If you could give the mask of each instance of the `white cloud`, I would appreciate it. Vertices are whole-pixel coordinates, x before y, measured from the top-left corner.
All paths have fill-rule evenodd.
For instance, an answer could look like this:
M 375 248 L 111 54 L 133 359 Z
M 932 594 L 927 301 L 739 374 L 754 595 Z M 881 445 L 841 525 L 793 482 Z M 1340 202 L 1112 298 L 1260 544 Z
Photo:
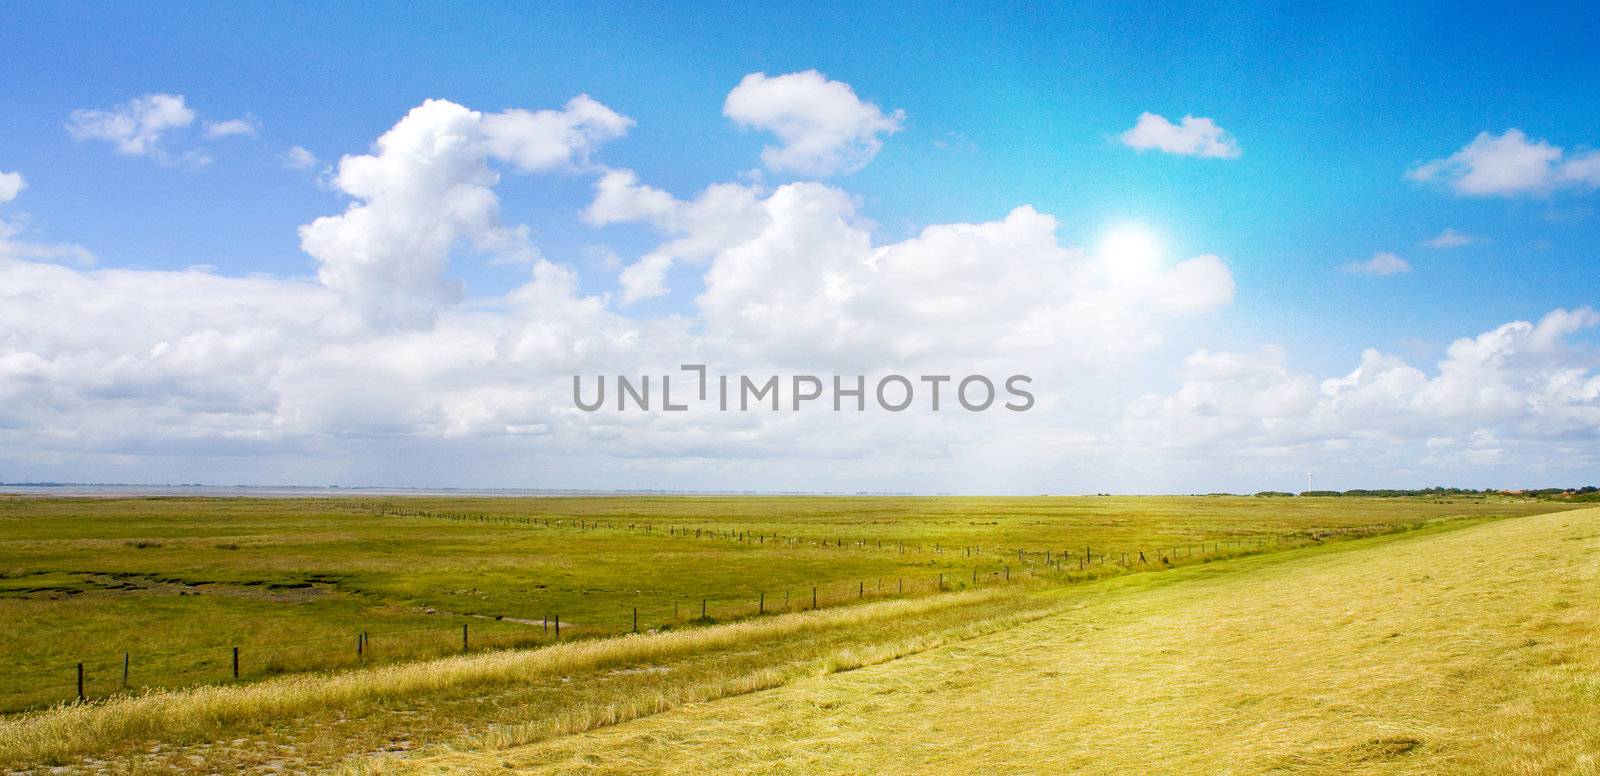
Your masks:
M 851 363 L 907 363 L 933 357 L 1032 356 L 1047 352 L 1064 361 L 1104 363 L 1141 352 L 1160 340 L 1158 318 L 1207 312 L 1232 302 L 1233 276 L 1219 257 L 1204 255 L 1167 267 L 1158 262 L 1129 271 L 1057 241 L 1057 219 L 1022 205 L 999 221 L 932 225 L 910 240 L 877 244 L 855 198 L 842 190 L 816 182 L 786 184 L 769 191 L 756 186 L 718 183 L 687 202 L 639 182 L 630 171 L 613 171 L 596 183 L 596 198 L 584 215 L 591 223 L 644 222 L 659 228 L 669 238 L 621 272 L 623 303 L 666 293 L 666 272 L 678 261 L 707 266 L 696 302 L 708 338 L 748 357 L 796 362 L 841 360 Z
M 732 487 L 1013 491 L 1207 488 L 1281 475 L 1300 483 L 1305 466 L 1408 478 L 1513 471 L 1528 460 L 1557 472 L 1592 472 L 1600 462 L 1600 382 L 1595 355 L 1576 341 L 1600 322 L 1591 310 L 1555 311 L 1536 323 L 1514 322 L 1454 343 L 1433 373 L 1373 350 L 1345 374 L 1322 380 L 1293 367 L 1282 348 L 1244 354 L 1200 350 L 1183 363 L 1174 392 L 1141 397 L 1162 343 L 1233 300 L 1236 283 L 1225 261 L 1209 253 L 1179 261 L 1153 250 L 1139 262 L 1062 243 L 1058 218 L 1024 204 L 985 222 L 932 224 L 906 239 L 881 239 L 850 192 L 820 183 L 718 183 L 682 199 L 621 169 L 597 178 L 588 224 L 646 223 L 660 239 L 620 272 L 617 296 L 582 294 L 575 270 L 533 256 L 525 228 L 502 223 L 496 188 L 502 170 L 593 169 L 595 140 L 623 126 L 590 106 L 554 112 L 579 118 L 567 151 L 549 150 L 548 120 L 509 122 L 529 130 L 516 142 L 484 129 L 489 115 L 433 100 L 408 113 L 365 154 L 342 158 L 332 183 L 353 199 L 346 211 L 305 225 L 301 238 L 321 268 L 317 280 L 120 269 L 88 270 L 43 262 L 10 232 L 0 234 L 0 463 L 13 479 L 395 483 L 580 487 Z M 707 363 L 726 373 L 1034 374 L 1040 407 L 1029 413 L 581 413 L 571 406 L 571 375 L 664 374 L 684 363 Z M 510 292 L 452 306 L 445 268 L 461 246 L 528 263 L 528 280 Z M 622 304 L 667 292 L 669 279 L 694 299 L 675 314 L 625 316 Z M 612 266 L 612 254 L 596 249 L 592 262 Z
M 886 114 L 878 105 L 860 100 L 849 83 L 829 80 L 815 69 L 771 77 L 762 72 L 747 74 L 727 96 L 722 113 L 741 126 L 771 131 L 782 143 L 763 149 L 762 162 L 770 169 L 818 177 L 858 171 L 873 159 L 882 147 L 882 137 L 901 130 L 905 112 L 898 110 Z
M 491 155 L 512 162 L 525 171 L 540 171 L 588 164 L 591 153 L 607 141 L 622 137 L 634 122 L 585 94 L 571 99 L 562 110 L 543 110 L 534 112 L 518 109 L 482 116 L 482 129 Z
M 824 416 L 804 434 L 793 416 L 591 416 L 571 408 L 571 374 L 660 373 L 697 359 L 727 368 L 873 372 L 908 363 L 932 369 L 1075 374 L 1126 362 L 1158 344 L 1169 321 L 1227 305 L 1235 287 L 1225 263 L 1211 255 L 1131 272 L 1113 271 L 1101 258 L 1059 243 L 1056 219 L 1025 205 L 992 222 L 931 225 L 909 240 L 878 242 L 850 193 L 818 183 L 720 183 L 683 201 L 620 170 L 601 176 L 584 219 L 594 226 L 640 221 L 663 233 L 659 244 L 622 272 L 622 297 L 639 300 L 664 291 L 668 268 L 682 261 L 700 274 L 696 301 L 686 312 L 632 321 L 618 313 L 618 300 L 580 294 L 573 270 L 533 258 L 530 281 L 506 294 L 456 306 L 444 273 L 454 246 L 472 246 L 500 256 L 528 247 L 525 229 L 500 222 L 497 168 L 586 168 L 596 134 L 578 131 L 568 152 L 532 151 L 484 129 L 487 116 L 452 103 L 430 100 L 399 120 L 366 154 L 343 157 L 331 182 L 354 200 L 345 211 L 304 226 L 301 240 L 320 266 L 317 279 L 224 278 L 205 271 L 81 270 L 0 256 L 0 461 L 60 460 L 83 471 L 148 472 L 165 460 L 218 472 L 237 464 L 242 480 L 337 477 L 330 460 L 386 467 L 413 454 L 509 475 L 508 460 L 581 478 L 603 471 L 679 471 L 686 460 L 721 461 L 734 468 L 795 455 L 843 462 L 845 477 L 866 477 L 858 461 L 867 450 L 905 456 L 887 467 L 923 473 L 961 440 L 978 441 L 984 427 L 956 416 L 926 418 L 910 430 L 891 417 Z M 457 467 L 449 475 L 427 467 L 407 475 L 438 482 L 470 471 Z
M 100 140 L 111 143 L 119 153 L 137 156 L 148 156 L 164 161 L 172 159 L 162 145 L 163 137 L 173 131 L 190 126 L 196 118 L 196 112 L 187 106 L 183 95 L 163 94 L 150 94 L 134 98 L 109 110 L 81 109 L 73 111 L 66 126 L 68 133 L 77 140 Z M 196 156 L 185 160 L 199 162 L 201 157 Z
M 665 295 L 669 290 L 666 285 L 666 275 L 671 266 L 671 256 L 659 253 L 653 253 L 643 257 L 638 261 L 622 269 L 617 280 L 622 290 L 621 302 L 629 304 L 642 300 Z
M 1422 245 L 1436 249 L 1445 249 L 1465 246 L 1483 242 L 1485 238 L 1462 232 L 1452 228 L 1446 228 L 1436 236 L 1427 240 L 1423 241 Z
M 1141 151 L 1153 149 L 1172 154 L 1219 158 L 1237 158 L 1242 152 L 1236 141 L 1210 118 L 1185 115 L 1177 125 L 1157 114 L 1146 112 L 1138 116 L 1135 126 L 1118 136 L 1124 145 Z
M 0 173 L 0 205 L 6 204 L 16 199 L 27 186 L 27 181 L 20 172 Z
M 83 266 L 92 266 L 97 260 L 92 252 L 80 245 L 43 243 L 19 239 L 26 229 L 27 217 L 21 213 L 0 217 L 0 259 L 25 260 L 68 263 Z M 16 199 L 28 185 L 20 172 L 0 173 L 0 204 L 6 204 Z
M 321 162 L 314 153 L 302 146 L 296 145 L 284 152 L 282 159 L 285 167 L 294 170 L 307 170 L 317 166 Z
M 633 325 L 606 313 L 598 300 L 577 296 L 572 273 L 541 261 L 528 282 L 507 297 L 495 314 L 448 312 L 429 330 L 377 330 L 353 324 L 339 294 L 312 280 L 217 276 L 205 271 L 81 270 L 0 258 L 0 421 L 0 447 L 45 447 L 88 458 L 104 452 L 159 457 L 162 449 L 189 456 L 224 450 L 263 455 L 285 450 L 305 454 L 322 439 L 523 435 L 551 422 L 566 385 L 556 375 L 627 349 Z M 71 417 L 70 425 L 49 419 Z
M 19 239 L 24 229 L 21 218 L 0 219 L 0 259 L 61 263 L 86 267 L 95 265 L 98 259 L 92 251 L 80 245 L 68 243 L 45 243 Z
M 1600 151 L 1568 152 L 1541 139 L 1530 139 L 1520 129 L 1512 128 L 1498 136 L 1483 131 L 1471 142 L 1451 156 L 1422 163 L 1408 172 L 1406 177 L 1416 182 L 1444 184 L 1460 196 L 1544 196 L 1559 188 L 1592 188 L 1600 186 Z
M 0 173 L 0 204 L 8 203 L 16 198 L 26 187 L 26 181 L 20 172 L 10 172 L 8 173 Z
M 584 95 L 569 102 L 563 111 L 515 111 L 486 115 L 444 100 L 427 100 L 377 140 L 375 154 L 344 156 L 331 184 L 356 200 L 342 214 L 320 218 L 300 228 L 301 247 L 318 261 L 321 282 L 342 294 L 368 321 L 384 325 L 427 326 L 441 306 L 461 298 L 461 287 L 443 278 L 451 249 L 462 241 L 503 261 L 532 262 L 538 257 L 525 226 L 501 224 L 499 200 L 493 190 L 500 178 L 488 162 L 501 160 L 528 172 L 584 163 L 597 144 L 620 134 L 632 122 Z
M 1599 459 L 1593 440 L 1600 427 L 1600 373 L 1596 353 L 1571 342 L 1572 336 L 1600 325 L 1600 315 L 1588 308 L 1552 311 L 1537 322 L 1515 321 L 1452 344 L 1432 376 L 1397 357 L 1368 349 L 1355 369 L 1343 376 L 1319 380 L 1288 368 L 1284 349 L 1268 348 L 1256 354 L 1197 352 L 1185 362 L 1183 386 L 1170 395 L 1148 395 L 1128 405 L 1121 430 L 1141 445 L 1199 456 L 1225 452 L 1247 467 L 1265 464 L 1283 473 L 1314 462 L 1374 479 L 1373 464 L 1415 473 L 1464 466 L 1517 465 L 1523 474 L 1544 468 L 1581 471 Z
M 252 116 L 220 121 L 204 121 L 204 134 L 206 138 L 214 139 L 238 136 L 253 136 L 257 135 L 261 126 L 259 120 Z
M 596 197 L 584 211 L 585 221 L 598 226 L 622 222 L 639 221 L 668 226 L 678 218 L 680 206 L 668 192 L 639 184 L 636 173 L 630 170 L 613 170 L 606 173 L 596 182 Z
M 629 222 L 647 223 L 674 237 L 623 270 L 619 280 L 623 291 L 622 302 L 628 304 L 668 293 L 665 276 L 675 262 L 686 260 L 698 264 L 706 262 L 723 246 L 754 237 L 765 224 L 766 216 L 759 201 L 762 189 L 756 185 L 726 183 L 710 186 L 693 201 L 681 202 L 665 191 L 639 183 L 636 174 L 629 170 L 613 170 L 597 180 L 595 198 L 583 214 L 584 220 L 596 226 Z
M 1391 252 L 1376 252 L 1369 260 L 1362 262 L 1352 262 L 1345 265 L 1342 269 L 1347 273 L 1377 276 L 1385 276 L 1410 272 L 1411 268 L 1410 264 L 1397 255 Z

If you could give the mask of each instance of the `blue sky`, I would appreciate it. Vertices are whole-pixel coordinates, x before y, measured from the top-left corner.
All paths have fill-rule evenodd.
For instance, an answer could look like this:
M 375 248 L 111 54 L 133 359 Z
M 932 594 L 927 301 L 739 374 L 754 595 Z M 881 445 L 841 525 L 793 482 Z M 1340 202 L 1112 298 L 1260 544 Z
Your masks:
M 1453 340 L 1598 300 L 1596 188 L 1581 183 L 1533 193 L 1459 195 L 1444 181 L 1408 180 L 1407 171 L 1458 152 L 1483 131 L 1497 136 L 1514 127 L 1575 157 L 1600 144 L 1600 8 L 1453 4 L 1175 8 L 1106 3 L 1004 10 L 842 5 L 783 9 L 704 5 L 682 11 L 575 4 L 347 8 L 330 5 L 266 6 L 11 4 L 0 10 L 0 172 L 21 172 L 28 186 L 8 208 L 25 215 L 27 240 L 84 245 L 98 257 L 97 269 L 177 270 L 203 264 L 224 276 L 315 277 L 319 263 L 300 248 L 299 226 L 343 210 L 351 198 L 318 181 L 319 171 L 344 155 L 369 153 L 375 140 L 428 97 L 481 111 L 555 109 L 582 92 L 637 123 L 594 155 L 603 168 L 635 170 L 640 181 L 687 201 L 706 186 L 756 171 L 767 188 L 809 177 L 762 167 L 772 136 L 724 117 L 723 102 L 746 74 L 819 71 L 885 111 L 904 110 L 902 125 L 862 169 L 825 178 L 855 197 L 879 244 L 907 239 L 931 224 L 996 221 L 1021 204 L 1056 216 L 1062 246 L 1093 246 L 1115 224 L 1140 223 L 1173 259 L 1218 254 L 1238 286 L 1230 304 L 1161 332 L 1161 343 L 1109 403 L 1175 390 L 1185 379 L 1172 365 L 1197 348 L 1246 353 L 1282 345 L 1288 368 L 1325 378 L 1345 374 L 1369 347 L 1397 355 L 1428 373 Z M 662 240 L 645 224 L 592 225 L 578 216 L 595 197 L 593 169 L 532 175 L 505 169 L 496 191 L 505 223 L 527 225 L 543 258 L 573 268 L 582 294 L 616 294 L 618 269 L 592 259 L 602 245 L 628 265 Z M 109 109 L 144 94 L 180 94 L 200 119 L 165 139 L 172 150 L 204 149 L 210 164 L 159 163 L 65 131 L 74 110 Z M 1239 147 L 1238 158 L 1209 158 L 1127 148 L 1119 137 L 1144 113 L 1211 118 Z M 498 263 L 457 244 L 446 275 L 466 282 L 468 299 L 498 299 L 528 281 L 527 265 Z M 614 309 L 625 320 L 695 315 L 703 266 L 677 264 L 667 294 Z M 1343 271 L 1381 251 L 1396 254 L 1411 270 L 1381 277 Z M 204 140 L 203 121 L 253 117 L 256 134 Z M 85 462 L 20 467 L 28 474 L 105 475 L 117 467 Z M 1441 250 L 1421 245 L 1447 228 L 1473 236 L 1472 244 Z M 319 166 L 288 170 L 282 156 L 294 145 L 315 153 Z M 1580 327 L 1571 340 L 1593 344 L 1593 328 Z

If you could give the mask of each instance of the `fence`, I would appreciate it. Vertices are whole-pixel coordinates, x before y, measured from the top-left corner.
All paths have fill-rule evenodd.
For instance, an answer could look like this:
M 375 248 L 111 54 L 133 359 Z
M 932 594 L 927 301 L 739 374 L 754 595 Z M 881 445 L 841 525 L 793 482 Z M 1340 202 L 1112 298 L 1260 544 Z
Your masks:
M 344 636 L 220 645 L 203 648 L 105 654 L 64 667 L 59 676 L 40 676 L 35 690 L 0 697 L 0 707 L 12 712 L 61 702 L 83 701 L 148 689 L 255 680 L 288 673 L 345 669 L 381 663 L 501 649 L 531 648 L 568 640 L 617 636 L 839 606 L 875 599 L 916 597 L 981 586 L 1023 581 L 1034 573 L 1001 567 L 960 574 L 945 572 L 919 577 L 841 581 L 757 593 L 755 597 L 635 600 L 607 621 L 575 623 L 554 612 L 534 618 L 453 616 L 448 624 L 415 628 L 369 628 Z
M 154 651 L 103 654 L 62 668 L 59 674 L 38 676 L 32 689 L 0 696 L 0 710 L 15 711 L 63 702 L 83 701 L 151 688 L 170 688 L 221 682 L 250 681 L 287 673 L 346 669 L 383 662 L 423 659 L 467 652 L 535 647 L 572 639 L 614 636 L 851 604 L 871 599 L 920 596 L 1039 578 L 1066 582 L 1134 570 L 1172 567 L 1262 551 L 1268 547 L 1299 546 L 1339 537 L 1364 536 L 1414 529 L 1427 523 L 1322 530 L 1308 535 L 1270 535 L 1188 543 L 1159 549 L 1109 550 L 1015 550 L 1015 564 L 974 566 L 967 572 L 946 571 L 924 576 L 837 581 L 767 591 L 736 598 L 633 598 L 618 603 L 614 620 L 575 623 L 553 610 L 533 617 L 448 616 L 449 623 L 413 628 L 366 628 L 346 635 Z M 935 544 L 932 553 L 959 552 L 970 558 L 1001 552 L 973 547 L 945 548 Z M 719 538 L 747 541 L 731 530 Z M 768 541 L 801 541 L 798 537 L 773 538 Z M 598 530 L 599 523 L 577 530 Z
M 1120 554 L 1145 552 L 1170 558 L 1262 547 L 1297 541 L 1322 541 L 1334 537 L 1365 536 L 1417 528 L 1434 521 L 1378 524 L 1332 528 L 1308 528 L 1297 532 L 1212 538 L 1201 541 L 1173 543 L 1163 547 L 1143 547 L 1133 550 L 1104 550 L 1097 554 L 1092 546 L 1084 548 L 1084 555 L 1078 556 L 1074 547 L 1056 550 L 914 543 L 891 539 L 789 534 L 746 529 L 662 524 L 646 521 L 597 520 L 406 509 L 386 503 L 361 502 L 351 506 L 369 510 L 372 514 L 513 525 L 577 531 L 616 530 L 669 538 L 728 541 L 777 548 L 801 546 L 820 548 L 876 550 L 900 553 L 961 554 L 965 557 L 1008 558 L 1015 554 L 1021 563 L 1031 558 L 1049 564 L 1064 558 L 1083 567 L 1103 563 L 1104 557 L 1116 557 Z

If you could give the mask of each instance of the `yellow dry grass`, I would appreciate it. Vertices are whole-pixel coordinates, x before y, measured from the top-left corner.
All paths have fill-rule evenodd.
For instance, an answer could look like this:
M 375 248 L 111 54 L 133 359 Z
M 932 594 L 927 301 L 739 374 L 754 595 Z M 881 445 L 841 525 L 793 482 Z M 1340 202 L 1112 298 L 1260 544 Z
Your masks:
M 804 675 L 889 659 L 953 640 L 1003 628 L 1048 612 L 1047 603 L 1030 608 L 1020 585 L 768 617 L 701 629 L 560 644 L 539 649 L 498 652 L 390 665 L 336 674 L 308 674 L 283 677 L 254 684 L 156 691 L 89 704 L 69 704 L 0 720 L 0 764 L 16 765 L 70 763 L 77 757 L 146 742 L 184 742 L 246 733 L 325 709 L 341 709 L 352 715 L 380 707 L 386 702 L 413 699 L 544 682 L 558 682 L 619 667 L 651 665 L 715 651 L 758 650 L 765 644 L 827 631 L 851 632 L 874 625 L 945 613 L 954 621 L 949 629 L 905 635 L 891 642 L 862 645 L 862 650 L 822 650 L 803 662 L 748 670 L 747 661 L 729 661 L 729 670 L 696 685 L 678 686 L 669 681 L 647 693 L 599 694 L 527 723 L 499 730 L 490 741 L 519 743 L 654 714 L 683 704 L 771 687 Z
M 1283 558 L 1264 556 L 1195 569 L 1118 579 L 1060 596 L 1076 602 L 1068 611 L 860 670 L 801 679 L 768 691 L 697 704 L 631 722 L 517 747 L 465 749 L 409 760 L 402 767 L 427 772 L 690 773 L 1374 773 L 1593 774 L 1600 765 L 1600 510 L 1584 510 L 1488 523 L 1453 531 L 1371 541 Z

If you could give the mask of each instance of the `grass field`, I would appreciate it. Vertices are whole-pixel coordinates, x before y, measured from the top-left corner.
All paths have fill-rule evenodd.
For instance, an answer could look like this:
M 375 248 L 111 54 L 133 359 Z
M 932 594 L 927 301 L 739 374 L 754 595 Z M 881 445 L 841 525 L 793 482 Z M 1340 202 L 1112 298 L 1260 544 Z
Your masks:
M 960 720 L 959 703 L 992 708 L 1009 731 L 1029 704 L 1076 710 L 1071 726 L 1130 724 L 1148 709 L 1183 717 L 1183 706 L 1228 718 L 1271 710 L 1266 685 L 1220 707 L 1194 695 L 1212 679 L 1181 671 L 1207 660 L 1242 683 L 1249 672 L 1223 653 L 1237 648 L 1248 668 L 1276 676 L 1263 662 L 1346 649 L 1334 615 L 1367 607 L 1373 616 L 1435 617 L 1427 606 L 1388 605 L 1434 588 L 1396 578 L 1400 568 L 1441 580 L 1446 568 L 1477 575 L 1439 583 L 1447 593 L 1494 580 L 1493 573 L 1523 574 L 1530 597 L 1566 596 L 1565 579 L 1593 573 L 1591 538 L 1559 536 L 1592 512 L 1494 522 L 1570 506 L 1515 500 L 1169 498 L 993 499 L 627 497 L 591 499 L 9 499 L 0 501 L 0 609 L 7 618 L 5 684 L 14 699 L 48 702 L 71 694 L 71 667 L 83 659 L 106 701 L 10 716 L 0 722 L 0 765 L 75 764 L 111 771 L 382 769 L 415 763 L 475 770 L 512 763 L 627 772 L 672 761 L 648 744 L 682 740 L 685 765 L 775 770 L 861 770 L 807 755 L 806 747 L 833 751 L 799 722 L 829 716 L 793 700 L 703 733 L 676 726 L 691 704 L 775 688 L 743 699 L 690 707 L 708 711 L 795 693 L 845 669 L 882 664 L 881 671 L 941 658 L 946 677 L 913 693 L 931 714 L 896 723 L 888 701 L 860 719 L 885 717 L 884 736 L 985 729 L 978 719 Z M 950 577 L 950 588 L 962 587 L 975 567 L 985 572 L 980 590 L 900 598 L 891 590 L 856 605 L 780 615 L 779 591 L 833 583 L 843 604 L 878 579 Z M 398 659 L 459 652 L 459 623 L 470 622 L 476 645 L 547 645 L 538 617 L 559 611 L 577 636 L 628 630 L 635 605 L 655 633 L 408 662 Z M 1061 575 L 1043 562 L 1088 546 L 1096 553 L 1167 549 L 1175 565 L 1107 566 Z M 137 685 L 199 684 L 225 677 L 232 644 L 243 644 L 245 680 L 175 692 L 115 693 L 123 650 L 135 654 Z M 726 602 L 720 619 L 749 614 L 765 591 L 771 616 L 725 625 L 693 623 L 701 597 Z M 982 675 L 1015 679 L 1016 710 L 999 703 L 1000 684 L 944 694 Z M 1103 659 L 1126 679 L 1125 696 L 1083 684 Z M 1463 622 L 1401 622 L 1416 648 Z M 304 664 L 262 662 L 284 643 L 305 645 Z M 749 761 L 719 763 L 712 755 L 741 734 L 759 738 L 734 745 Z M 356 663 L 354 634 L 373 634 L 364 668 Z M 1000 584 L 999 566 L 1040 571 Z M 340 672 L 293 675 L 331 659 Z M 1079 663 L 1053 668 L 1038 662 L 1068 653 Z M 1490 560 L 1446 564 L 1443 558 L 1477 552 Z M 957 760 L 926 760 L 926 768 L 960 770 Z M 1324 566 L 1347 563 L 1341 589 Z M 976 657 L 967 650 L 992 642 L 1010 645 Z M 1431 753 L 1434 739 L 1392 747 Z M 669 727 L 620 740 L 636 725 Z M 1287 537 L 1276 543 L 1237 542 L 1241 537 Z M 888 683 L 862 692 L 886 696 L 898 691 Z M 1336 702 L 1321 725 L 1341 725 Z M 1201 556 L 1170 551 L 1205 544 Z M 196 648 L 211 663 L 194 668 Z
M 1600 768 L 1600 510 L 1585 510 L 1270 557 L 1240 559 L 1206 569 L 1171 571 L 1167 579 L 1126 578 L 1063 594 L 1066 611 L 857 671 L 807 677 L 771 691 L 685 707 L 642 720 L 502 750 L 486 739 L 474 750 L 434 754 L 388 770 L 471 771 L 512 768 L 565 773 L 842 772 L 1321 773 L 1588 774 Z
M 76 697 L 76 663 L 85 663 L 85 692 L 91 698 L 121 691 L 125 653 L 130 689 L 232 680 L 232 647 L 239 646 L 241 678 L 460 652 L 462 624 L 469 626 L 469 647 L 529 646 L 554 639 L 546 618 L 560 617 L 563 638 L 630 631 L 637 608 L 642 631 L 700 621 L 755 614 L 764 595 L 768 612 L 809 608 L 814 586 L 821 605 L 908 593 L 973 584 L 1049 568 L 1074 569 L 1085 548 L 1098 557 L 1097 575 L 1131 555 L 1182 546 L 1168 562 L 1223 556 L 1251 548 L 1245 537 L 1302 539 L 1335 530 L 1388 528 L 1464 516 L 1524 514 L 1553 508 L 1544 502 L 1473 499 L 1039 498 L 1026 499 L 770 497 L 688 497 L 409 499 L 50 499 L 0 498 L 0 640 L 0 710 L 16 710 Z

